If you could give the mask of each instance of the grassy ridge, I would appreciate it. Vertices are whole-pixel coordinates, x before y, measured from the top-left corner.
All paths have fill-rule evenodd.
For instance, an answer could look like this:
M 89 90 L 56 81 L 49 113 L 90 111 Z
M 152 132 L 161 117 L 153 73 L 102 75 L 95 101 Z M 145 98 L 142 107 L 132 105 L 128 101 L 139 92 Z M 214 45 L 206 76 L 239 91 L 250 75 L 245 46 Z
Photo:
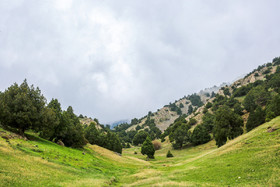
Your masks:
M 83 149 L 79 150 L 59 146 L 51 142 L 39 138 L 35 135 L 31 133 L 27 134 L 31 141 L 27 141 L 16 138 L 8 141 L 0 137 L 0 186 L 111 186 L 216 186 L 280 186 L 280 116 L 271 121 L 262 125 L 248 133 L 228 142 L 227 144 L 217 149 L 214 140 L 208 143 L 200 146 L 187 148 L 182 150 L 171 150 L 175 157 L 171 158 L 165 158 L 167 151 L 171 149 L 170 143 L 164 143 L 162 149 L 156 152 L 156 159 L 147 162 L 145 157 L 139 153 L 141 149 L 137 148 L 124 149 L 123 156 L 119 156 L 112 152 L 97 146 L 88 145 Z M 274 132 L 266 132 L 269 127 L 276 129 Z M 1 133 L 8 134 L 2 129 L 0 129 Z M 135 150 L 138 154 L 134 154 Z

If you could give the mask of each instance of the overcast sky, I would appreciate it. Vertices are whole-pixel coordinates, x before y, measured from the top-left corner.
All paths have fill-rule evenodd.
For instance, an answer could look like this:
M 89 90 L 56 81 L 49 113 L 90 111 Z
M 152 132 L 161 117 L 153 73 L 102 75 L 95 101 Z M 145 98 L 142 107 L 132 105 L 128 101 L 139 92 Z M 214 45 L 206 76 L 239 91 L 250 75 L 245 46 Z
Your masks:
M 107 123 L 122 119 L 129 119 L 146 115 L 149 111 L 153 111 L 174 100 L 208 87 L 233 80 L 238 77 L 251 71 L 259 65 L 271 61 L 273 57 L 280 56 L 280 28 L 279 24 L 280 16 L 279 12 L 280 0 L 160 0 L 55 0 L 0 0 L 0 90 L 3 91 L 15 82 L 21 83 L 26 77 L 29 83 L 39 87 L 48 100 L 52 98 L 58 98 L 64 109 L 71 104 L 76 114 L 82 114 L 98 119 L 103 123 Z

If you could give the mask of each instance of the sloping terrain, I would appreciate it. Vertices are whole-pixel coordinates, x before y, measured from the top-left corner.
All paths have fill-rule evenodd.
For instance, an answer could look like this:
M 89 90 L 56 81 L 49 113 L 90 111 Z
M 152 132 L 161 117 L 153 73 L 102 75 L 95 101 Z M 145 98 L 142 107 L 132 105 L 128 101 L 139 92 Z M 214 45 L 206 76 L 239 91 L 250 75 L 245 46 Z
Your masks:
M 145 156 L 141 155 L 139 147 L 129 148 L 124 150 L 123 157 L 98 146 L 87 145 L 84 149 L 79 150 L 70 148 L 62 147 L 53 143 L 39 138 L 32 133 L 27 133 L 28 141 L 1 129 L 0 148 L 0 186 L 279 186 L 280 184 L 280 116 L 273 120 L 260 126 L 253 130 L 230 141 L 225 145 L 217 149 L 214 141 L 199 146 L 186 148 L 181 150 L 171 150 L 171 145 L 168 141 L 164 142 L 162 149 L 156 152 L 154 160 L 146 161 Z M 166 158 L 166 154 L 168 150 L 172 151 L 174 158 Z
M 280 161 L 279 157 L 280 153 L 280 116 L 270 122 L 266 123 L 247 133 L 235 139 L 230 141 L 225 145 L 219 148 L 216 148 L 214 140 L 206 144 L 181 150 L 172 150 L 173 158 L 166 158 L 165 156 L 168 150 L 171 150 L 170 144 L 165 143 L 162 149 L 156 152 L 156 160 L 151 162 L 154 166 L 148 168 L 137 174 L 126 177 L 120 181 L 129 181 L 128 186 L 280 186 Z M 125 151 L 125 155 L 132 155 L 134 151 L 140 151 L 132 148 Z M 138 155 L 137 158 L 145 158 L 141 155 Z
M 125 175 L 134 173 L 138 170 L 139 166 L 150 164 L 135 158 L 123 157 L 111 151 L 95 145 L 93 146 L 89 144 L 82 149 L 74 149 L 60 146 L 52 142 L 42 139 L 31 133 L 26 134 L 29 140 L 25 140 L 14 134 L 0 128 L 0 186 L 83 186 L 106 186 L 117 182 L 119 177 Z
M 171 104 L 171 103 L 167 105 L 162 108 L 157 110 L 157 111 L 152 113 L 150 117 L 153 119 L 157 127 L 163 132 L 168 127 L 180 116 L 176 111 L 172 111 L 172 110 L 169 105 Z M 210 98 L 212 92 L 217 93 L 221 87 L 225 86 L 227 84 L 225 83 L 224 83 L 219 86 L 220 87 L 216 86 L 202 90 L 198 93 L 197 94 L 200 98 L 203 104 L 206 104 Z M 188 97 L 184 96 L 184 97 L 173 103 L 181 110 L 182 114 L 188 114 L 189 110 L 189 106 L 191 105 L 194 109 L 197 108 L 191 101 Z M 147 115 L 141 119 L 141 122 L 128 128 L 126 131 L 128 131 L 135 130 L 138 124 L 141 128 L 147 119 Z

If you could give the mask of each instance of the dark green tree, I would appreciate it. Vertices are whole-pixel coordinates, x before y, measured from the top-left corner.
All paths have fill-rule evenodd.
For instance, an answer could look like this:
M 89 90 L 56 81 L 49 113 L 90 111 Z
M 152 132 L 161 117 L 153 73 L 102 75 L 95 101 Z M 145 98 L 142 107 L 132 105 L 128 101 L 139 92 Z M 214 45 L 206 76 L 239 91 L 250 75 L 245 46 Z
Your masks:
M 194 118 L 190 118 L 189 123 L 187 123 L 191 126 L 195 125 L 197 122 L 198 121 Z
M 265 121 L 265 110 L 264 112 L 260 106 L 259 105 L 255 111 L 251 111 L 247 121 L 246 126 L 247 131 L 250 131 L 256 127 L 264 123 Z
M 169 150 L 166 156 L 167 158 L 172 157 L 173 157 L 173 155 L 170 150 Z
M 189 133 L 190 126 L 183 123 L 184 124 L 182 124 L 178 127 L 176 128 L 174 132 L 172 132 L 169 136 L 172 141 L 172 145 L 174 149 L 179 149 L 183 147 L 183 145 L 187 143 L 188 142 L 190 142 L 190 131 Z
M 53 137 L 55 133 L 55 131 L 60 122 L 59 118 L 57 118 L 55 111 L 53 109 L 46 107 L 43 111 L 43 116 L 44 116 L 42 120 L 42 124 L 40 128 L 40 132 L 39 136 L 45 139 L 53 140 L 49 137 Z
M 222 106 L 217 110 L 215 114 L 214 133 L 214 137 L 216 141 L 216 145 L 219 147 L 226 143 L 227 139 L 232 139 L 242 134 L 243 130 L 242 129 L 243 124 L 243 120 L 240 116 L 236 114 L 227 106 Z
M 101 144 L 100 136 L 100 132 L 99 131 L 96 127 L 96 124 L 92 122 L 93 123 L 89 123 L 91 124 L 85 128 L 85 137 L 88 141 L 90 144 L 94 144 L 99 145 Z
M 60 138 L 62 140 L 65 145 L 65 146 L 78 148 L 83 146 L 86 144 L 86 140 L 84 136 L 84 129 L 80 123 L 78 117 L 74 114 L 73 109 L 70 105 L 67 109 L 67 111 L 64 111 L 62 114 L 62 121 L 61 119 L 62 126 L 66 127 L 64 131 L 62 132 L 61 137 L 57 137 Z
M 181 102 L 179 105 L 180 108 L 184 108 L 184 106 Z
M 143 155 L 147 155 L 149 159 L 150 158 L 153 159 L 154 157 L 155 150 L 151 140 L 149 136 L 147 136 L 147 137 L 143 144 L 141 148 L 141 152 Z
M 189 105 L 188 110 L 188 114 L 191 114 L 193 112 L 193 108 L 192 105 Z
M 205 107 L 208 109 L 212 107 L 212 103 L 210 102 L 208 102 Z
M 191 94 L 193 95 L 189 96 L 189 100 L 190 100 L 193 106 L 195 106 L 199 107 L 203 105 L 203 101 L 202 103 L 200 96 L 195 94 Z
M 202 117 L 202 122 L 203 120 L 202 124 L 207 130 L 208 132 L 212 132 L 214 126 L 215 116 L 212 114 L 208 112 Z
M 243 115 L 243 109 L 240 103 L 236 103 L 233 107 L 235 113 L 239 115 Z
M 140 130 L 141 128 L 138 124 L 136 127 L 136 131 Z
M 133 144 L 137 146 L 137 145 L 142 144 L 143 144 L 143 143 L 146 139 L 148 135 L 148 133 L 142 130 L 138 131 L 135 135 L 133 139 Z
M 56 142 L 63 137 L 66 132 L 66 128 L 65 124 L 62 123 L 62 112 L 61 105 L 58 101 L 57 99 L 52 99 L 47 106 L 47 108 L 51 109 L 55 114 L 55 118 L 57 122 L 58 123 L 53 123 L 51 126 L 51 128 L 44 128 L 42 132 L 41 131 L 40 136 L 51 141 L 55 140 L 54 141 Z M 49 129 L 49 133 L 48 131 Z
M 280 97 L 277 93 L 277 95 L 273 96 L 272 100 L 269 103 L 266 108 L 266 121 L 269 121 L 277 116 L 279 116 L 280 114 Z
M 24 135 L 24 131 L 28 129 L 33 129 L 39 131 L 41 127 L 42 122 L 44 118 L 44 109 L 46 101 L 39 88 L 34 88 L 33 84 L 30 87 L 25 79 L 19 87 L 16 83 L 11 86 L 1 94 L 0 107 L 1 118 L 0 121 L 3 126 L 15 128 L 19 130 L 19 134 Z
M 245 98 L 243 104 L 246 110 L 250 112 L 255 110 L 257 107 L 258 106 L 265 106 L 267 102 L 268 102 L 270 98 L 270 94 L 269 93 L 265 88 L 264 86 L 260 85 L 258 85 L 258 86 L 251 89 Z
M 191 135 L 191 142 L 196 145 L 198 145 L 206 143 L 210 141 L 211 139 L 211 137 L 209 133 L 206 128 L 202 125 L 197 125 L 199 126 L 196 126 L 192 134 Z

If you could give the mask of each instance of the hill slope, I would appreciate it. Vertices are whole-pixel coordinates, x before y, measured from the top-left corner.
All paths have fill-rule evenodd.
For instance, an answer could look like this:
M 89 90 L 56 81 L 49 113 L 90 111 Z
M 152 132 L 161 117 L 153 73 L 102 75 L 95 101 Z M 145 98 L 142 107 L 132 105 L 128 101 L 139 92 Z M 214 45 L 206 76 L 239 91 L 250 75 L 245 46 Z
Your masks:
M 175 101 L 174 103 L 170 103 L 162 108 L 158 109 L 156 112 L 150 113 L 150 118 L 153 119 L 156 125 L 162 132 L 171 124 L 182 114 L 188 114 L 189 110 L 189 108 L 191 105 L 194 109 L 198 107 L 190 98 L 190 96 L 184 96 L 184 97 L 180 99 Z M 202 103 L 203 104 L 207 103 L 211 96 L 212 92 L 217 93 L 220 89 L 222 87 L 228 84 L 224 83 L 219 86 L 216 86 L 202 90 L 198 93 L 193 94 L 192 96 L 194 95 L 199 96 Z M 138 125 L 142 127 L 147 119 L 147 117 L 149 114 L 140 119 L 140 123 L 133 125 L 126 130 L 129 131 L 135 130 Z M 176 111 L 180 110 L 181 114 Z
M 202 145 L 181 150 L 172 150 L 174 158 L 165 158 L 167 151 L 171 149 L 171 144 L 165 142 L 162 149 L 156 152 L 155 160 L 149 162 L 145 161 L 145 156 L 138 154 L 134 154 L 135 150 L 139 153 L 139 148 L 133 148 L 125 149 L 122 157 L 112 152 L 97 146 L 88 145 L 83 149 L 79 150 L 59 146 L 51 142 L 39 138 L 32 133 L 28 133 L 27 136 L 30 140 L 26 141 L 2 129 L 1 128 L 0 149 L 0 174 L 1 186 L 107 186 L 111 185 L 120 186 L 229 186 L 275 186 L 280 185 L 280 161 L 279 157 L 280 153 L 280 116 L 273 120 L 260 126 L 253 130 L 229 142 L 220 148 L 216 148 L 214 141 Z
M 129 186 L 217 186 L 280 186 L 280 158 L 280 116 L 271 121 L 260 126 L 246 134 L 242 135 L 235 139 L 230 141 L 225 145 L 217 149 L 214 140 L 208 143 L 200 146 L 188 148 L 183 150 L 172 150 L 174 158 L 165 158 L 167 151 L 171 149 L 171 145 L 165 143 L 162 149 L 156 152 L 156 159 L 153 163 L 153 167 L 135 175 L 125 177 L 122 181 L 130 181 Z M 132 155 L 132 151 L 140 151 L 136 149 L 128 149 L 124 151 L 126 155 Z M 141 155 L 137 158 L 143 158 Z
M 104 148 L 94 145 L 88 145 L 83 149 L 74 149 L 60 146 L 52 142 L 42 139 L 31 133 L 26 134 L 29 140 L 27 141 L 14 134 L 0 128 L 0 186 L 94 186 L 104 186 L 115 183 L 120 176 L 135 173 L 139 166 L 140 165 L 150 164 L 134 158 L 122 157 Z

